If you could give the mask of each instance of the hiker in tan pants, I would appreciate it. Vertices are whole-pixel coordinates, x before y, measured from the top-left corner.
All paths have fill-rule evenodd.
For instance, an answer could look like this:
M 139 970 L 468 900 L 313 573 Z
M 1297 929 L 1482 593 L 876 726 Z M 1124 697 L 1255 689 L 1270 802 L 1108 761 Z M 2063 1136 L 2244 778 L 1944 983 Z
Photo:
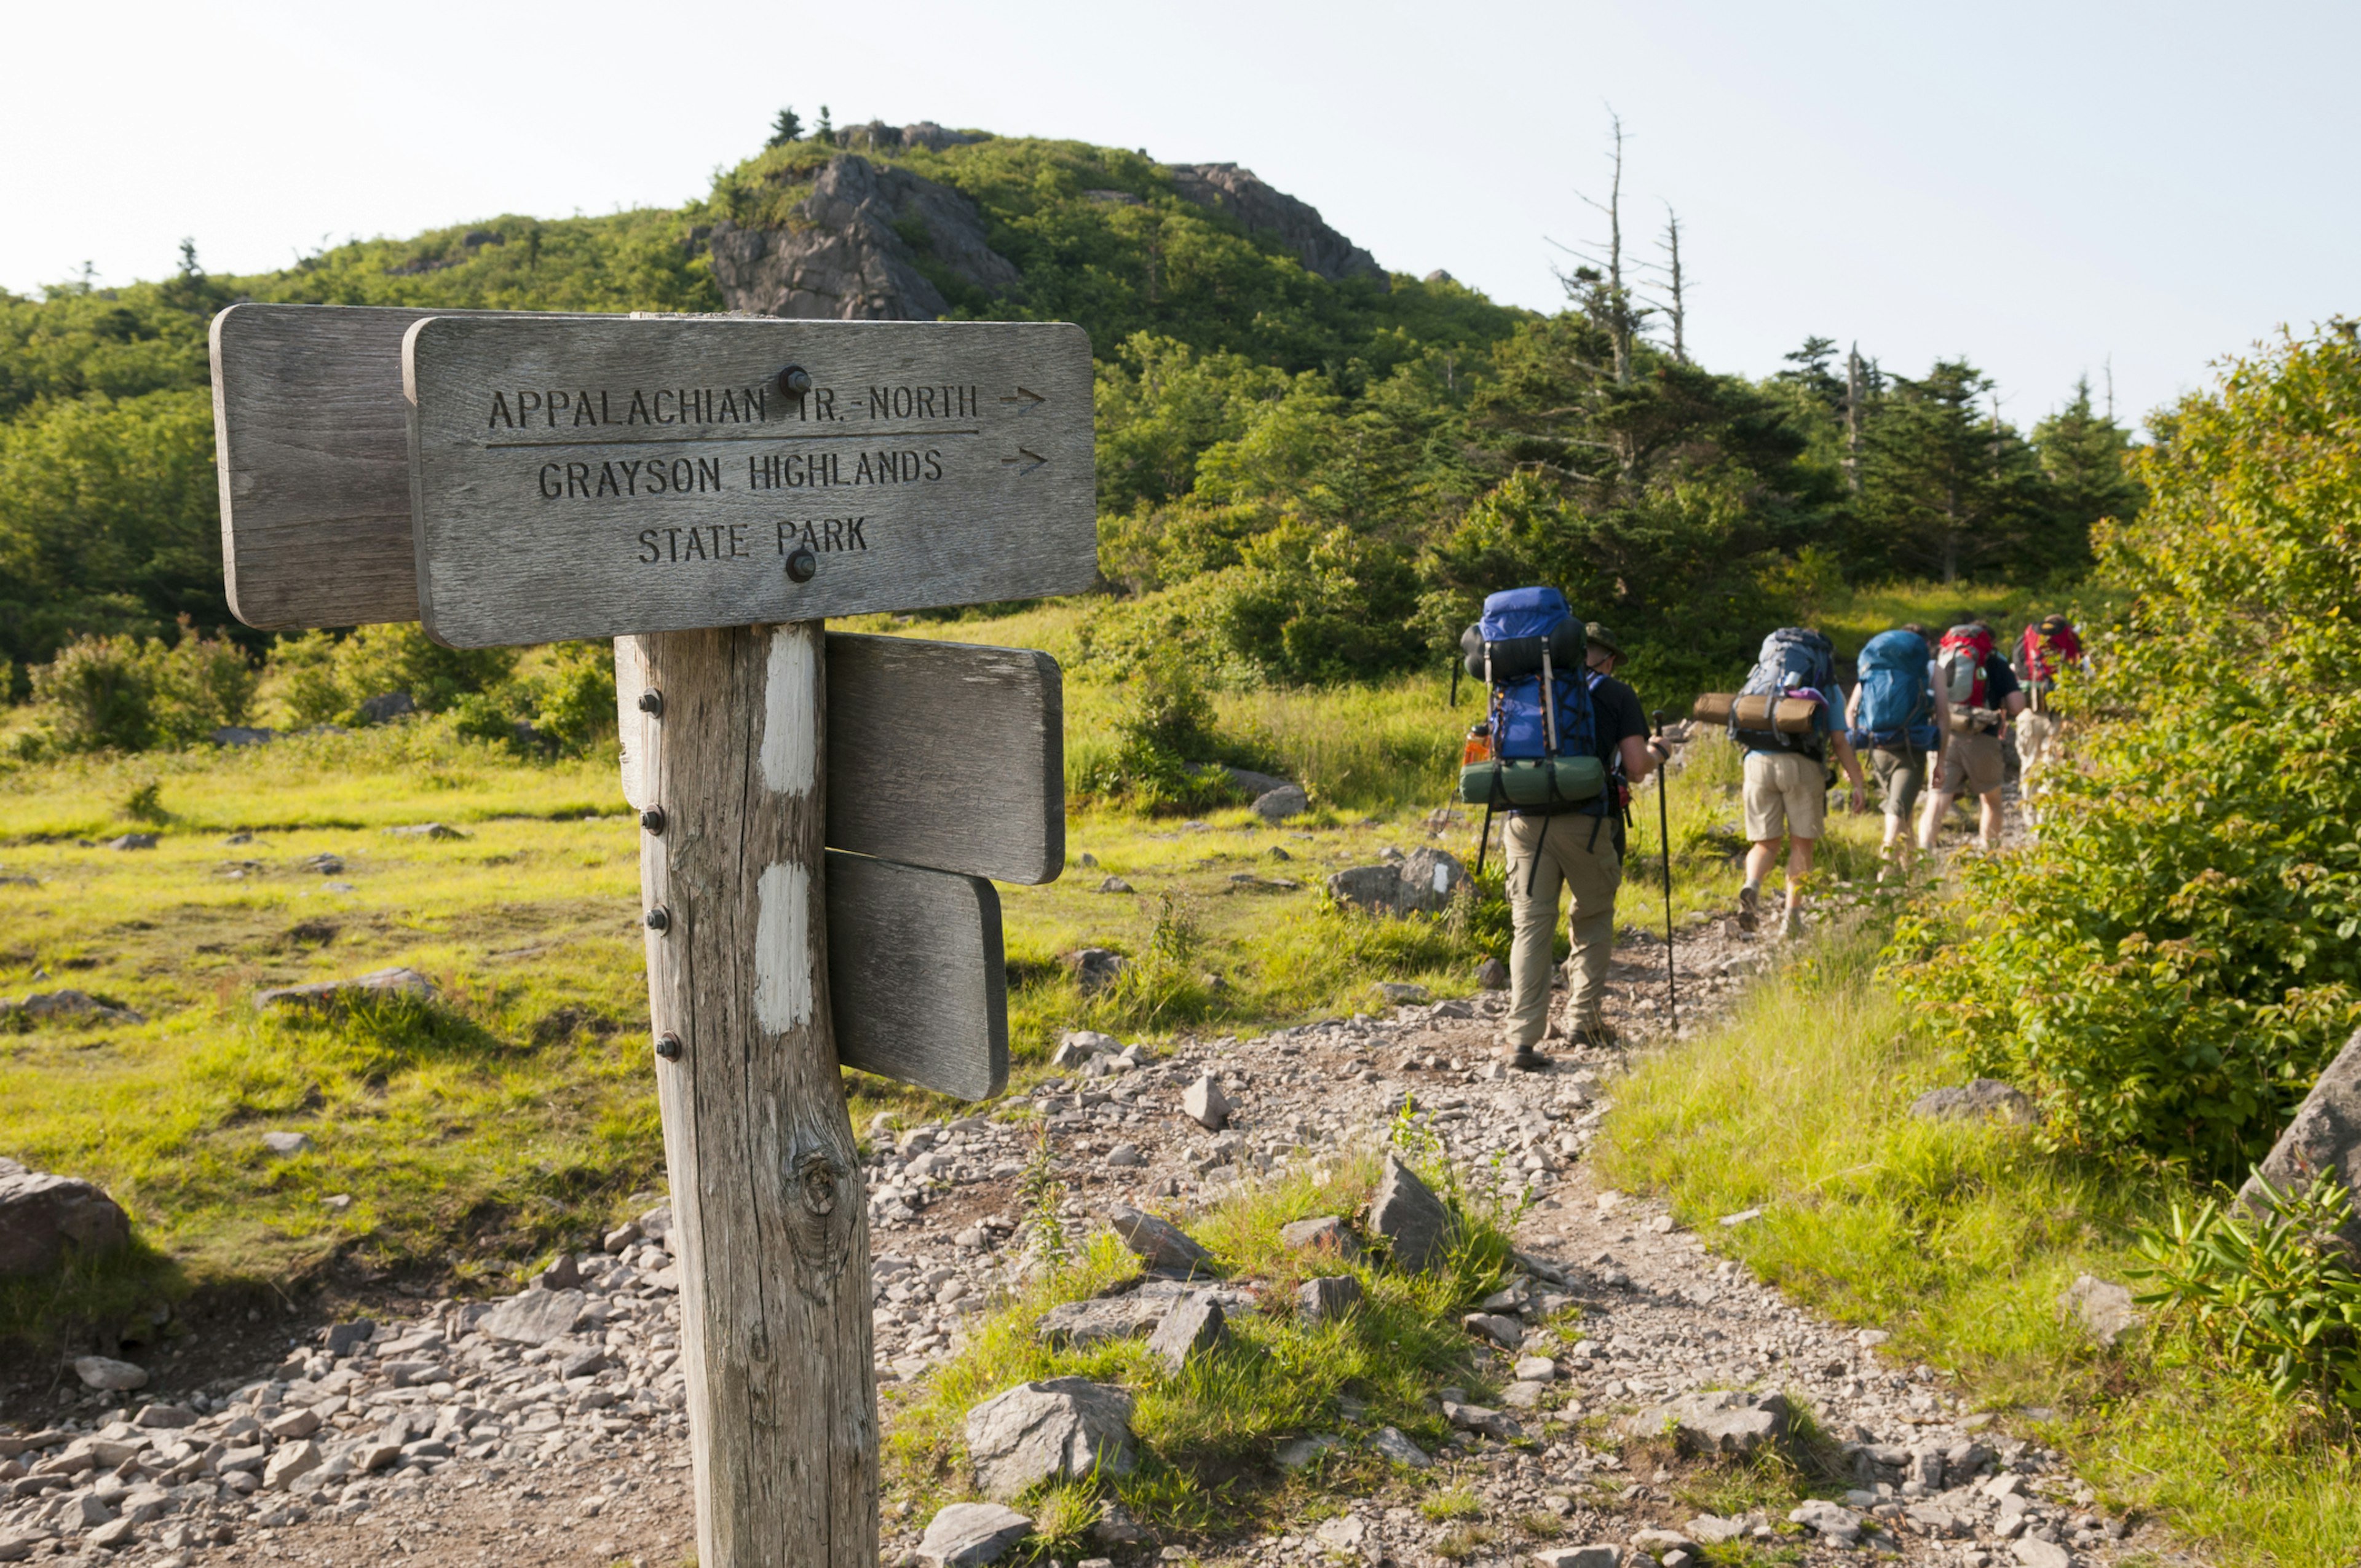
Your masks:
M 1536 1071 L 1545 1064 L 1534 1049 L 1547 1033 L 1555 919 L 1562 888 L 1573 894 L 1569 924 L 1575 971 L 1569 1005 L 1570 1027 L 1577 1045 L 1609 1045 L 1616 1037 L 1602 1017 L 1606 977 L 1612 949 L 1614 903 L 1622 872 L 1620 813 L 1604 800 L 1598 812 L 1569 811 L 1552 816 L 1515 814 L 1505 826 L 1506 877 L 1515 928 L 1510 959 L 1511 1005 L 1499 1039 L 1511 1067 Z M 1653 770 L 1662 754 L 1649 734 L 1636 692 L 1610 675 L 1623 657 L 1609 629 L 1594 622 L 1586 627 L 1595 729 L 1601 755 L 1626 783 L 1635 785 Z

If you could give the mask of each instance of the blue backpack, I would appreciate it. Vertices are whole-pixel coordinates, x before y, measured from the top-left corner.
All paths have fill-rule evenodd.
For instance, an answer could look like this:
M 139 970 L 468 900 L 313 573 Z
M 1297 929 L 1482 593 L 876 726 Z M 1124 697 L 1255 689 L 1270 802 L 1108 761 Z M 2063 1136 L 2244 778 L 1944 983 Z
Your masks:
M 1584 628 L 1555 587 L 1528 587 L 1488 595 L 1481 619 L 1464 632 L 1461 643 L 1468 674 L 1486 684 L 1490 695 L 1488 744 L 1473 747 L 1461 770 L 1458 796 L 1466 802 L 1541 815 L 1570 810 L 1602 811 L 1607 782 L 1607 769 L 1598 753 Z
M 1776 718 L 1780 699 L 1809 689 L 1824 706 L 1836 690 L 1833 642 L 1817 630 L 1793 627 L 1777 629 L 1763 639 L 1756 663 L 1731 706 L 1729 724 L 1731 739 L 1756 750 L 1778 750 L 1818 755 L 1820 740 L 1817 724 L 1793 730 L 1782 728 Z
M 1872 638 L 1860 652 L 1858 668 L 1861 694 L 1855 722 L 1855 735 L 1865 737 L 1868 744 L 1891 750 L 1931 750 L 1937 744 L 1928 670 L 1933 654 L 1924 638 L 1914 632 L 1897 628 Z

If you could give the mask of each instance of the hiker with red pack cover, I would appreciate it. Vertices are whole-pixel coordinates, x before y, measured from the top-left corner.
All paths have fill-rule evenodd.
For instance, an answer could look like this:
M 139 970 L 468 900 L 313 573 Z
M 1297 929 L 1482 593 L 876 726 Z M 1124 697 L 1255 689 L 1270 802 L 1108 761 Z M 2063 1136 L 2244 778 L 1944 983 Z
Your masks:
M 2001 806 L 2006 763 L 2002 735 L 2011 718 L 2024 711 L 2027 702 L 2006 659 L 1998 652 L 1992 628 L 1980 620 L 1954 625 L 1941 639 L 1937 648 L 1935 683 L 1949 703 L 1948 731 L 1943 737 L 1939 784 L 1927 799 L 1920 826 L 1920 846 L 1930 852 L 1935 849 L 1943 817 L 1962 793 L 1972 792 L 1980 800 L 1979 842 L 1987 851 L 1999 848 L 2003 831 Z
M 2022 768 L 2022 790 L 2028 824 L 2038 820 L 2034 802 L 2038 787 L 2038 775 L 2060 755 L 2062 722 L 2051 701 L 2061 669 L 2080 666 L 2083 653 L 2075 630 L 2065 615 L 2052 614 L 2025 629 L 2017 650 L 2016 673 L 2027 699 L 2027 707 L 2015 722 L 2015 740 Z

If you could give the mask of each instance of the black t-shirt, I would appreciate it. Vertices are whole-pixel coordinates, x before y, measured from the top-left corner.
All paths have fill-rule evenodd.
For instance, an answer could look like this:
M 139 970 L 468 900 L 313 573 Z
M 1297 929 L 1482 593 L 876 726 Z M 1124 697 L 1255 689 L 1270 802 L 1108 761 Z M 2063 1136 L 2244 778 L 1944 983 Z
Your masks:
M 2016 694 L 2022 689 L 2020 681 L 2005 657 L 1996 651 L 1984 660 L 1985 706 L 1993 709 L 2002 709 L 2007 696 Z
M 1598 754 L 1608 764 L 1611 773 L 1617 768 L 1622 739 L 1648 737 L 1650 730 L 1639 699 L 1632 687 L 1610 676 L 1602 676 L 1590 687 Z

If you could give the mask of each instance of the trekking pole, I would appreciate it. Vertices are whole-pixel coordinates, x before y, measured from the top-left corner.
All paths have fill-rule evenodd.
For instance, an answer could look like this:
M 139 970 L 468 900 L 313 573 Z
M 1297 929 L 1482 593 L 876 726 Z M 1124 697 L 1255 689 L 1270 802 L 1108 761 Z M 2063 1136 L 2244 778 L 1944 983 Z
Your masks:
M 1667 963 L 1668 1013 L 1673 1032 L 1677 1035 L 1677 1000 L 1674 949 L 1674 929 L 1669 849 L 1668 806 L 1665 777 L 1661 761 L 1658 764 L 1661 854 L 1664 877 Z M 1654 737 L 1662 738 L 1665 710 L 1654 710 L 1652 716 Z

